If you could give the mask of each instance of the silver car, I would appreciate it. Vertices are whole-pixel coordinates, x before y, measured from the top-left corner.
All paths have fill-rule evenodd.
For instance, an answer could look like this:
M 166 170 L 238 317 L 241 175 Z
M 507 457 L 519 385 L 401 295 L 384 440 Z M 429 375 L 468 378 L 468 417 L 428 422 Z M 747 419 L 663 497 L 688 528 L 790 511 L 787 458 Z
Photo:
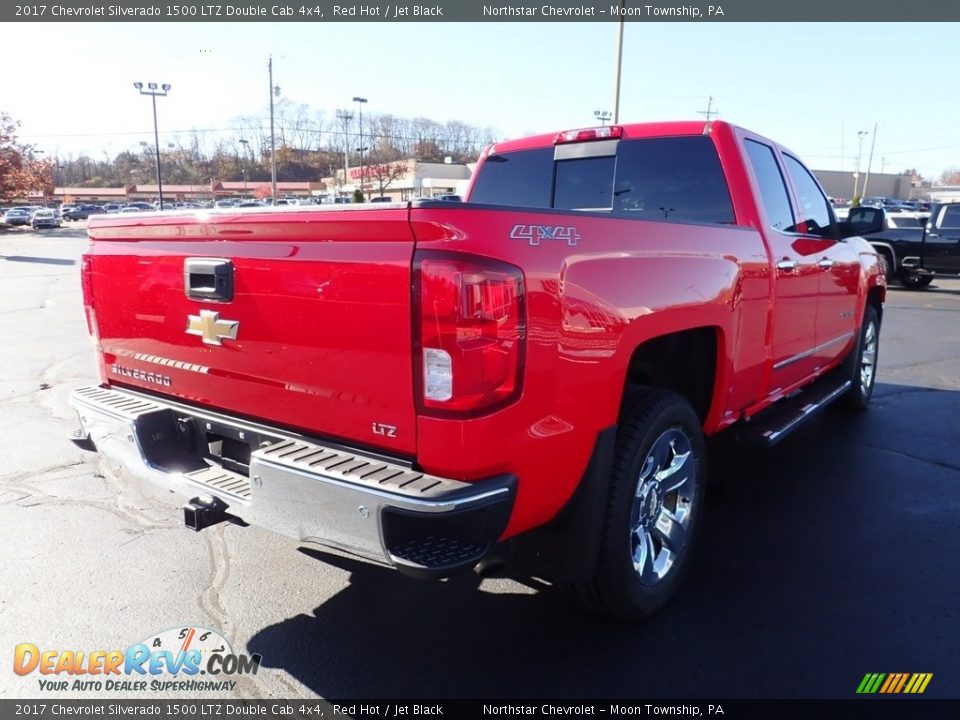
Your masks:
M 52 228 L 59 228 L 61 225 L 61 219 L 59 214 L 56 210 L 44 208 L 35 211 L 31 218 L 31 225 L 33 229 L 37 229 L 45 227 Z
M 8 210 L 7 210 L 3 217 L 4 222 L 10 225 L 26 225 L 31 223 L 31 213 L 26 210 L 18 208 L 13 208 Z

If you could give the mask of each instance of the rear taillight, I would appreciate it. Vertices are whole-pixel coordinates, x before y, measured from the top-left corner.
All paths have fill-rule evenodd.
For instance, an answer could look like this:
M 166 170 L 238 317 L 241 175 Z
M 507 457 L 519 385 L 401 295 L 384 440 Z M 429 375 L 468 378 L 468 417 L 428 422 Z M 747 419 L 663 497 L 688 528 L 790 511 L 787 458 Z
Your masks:
M 514 266 L 477 257 L 431 252 L 418 252 L 415 258 L 415 309 L 419 338 L 416 361 L 419 409 L 427 414 L 465 416 L 492 411 L 514 400 L 520 393 L 525 337 L 524 283 L 521 270 Z
M 92 256 L 85 254 L 81 258 L 81 285 L 83 302 L 87 324 L 89 334 L 95 343 L 99 343 L 99 335 L 93 303 L 93 297 L 92 278 L 93 274 L 92 265 Z

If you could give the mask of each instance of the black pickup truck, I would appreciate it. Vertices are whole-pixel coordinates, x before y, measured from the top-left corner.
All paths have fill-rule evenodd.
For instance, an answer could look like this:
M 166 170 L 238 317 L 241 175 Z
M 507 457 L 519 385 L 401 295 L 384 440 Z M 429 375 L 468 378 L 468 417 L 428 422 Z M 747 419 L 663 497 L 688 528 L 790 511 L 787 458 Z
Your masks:
M 905 287 L 917 289 L 927 288 L 936 275 L 960 276 L 960 203 L 933 204 L 926 224 L 915 227 L 901 227 L 896 221 L 896 215 L 888 215 L 884 209 L 875 207 L 858 207 L 850 210 L 848 220 L 876 249 L 885 263 L 888 277 L 898 279 Z M 884 229 L 871 230 L 881 224 Z

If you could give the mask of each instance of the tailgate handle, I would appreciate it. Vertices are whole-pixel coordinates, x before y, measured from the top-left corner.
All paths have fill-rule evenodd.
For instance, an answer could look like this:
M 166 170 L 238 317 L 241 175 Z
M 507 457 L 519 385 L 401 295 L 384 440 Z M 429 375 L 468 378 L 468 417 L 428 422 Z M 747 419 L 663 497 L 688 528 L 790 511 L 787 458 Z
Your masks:
M 229 301 L 233 299 L 233 266 L 231 260 L 214 258 L 186 258 L 184 265 L 184 284 L 187 297 L 198 299 Z

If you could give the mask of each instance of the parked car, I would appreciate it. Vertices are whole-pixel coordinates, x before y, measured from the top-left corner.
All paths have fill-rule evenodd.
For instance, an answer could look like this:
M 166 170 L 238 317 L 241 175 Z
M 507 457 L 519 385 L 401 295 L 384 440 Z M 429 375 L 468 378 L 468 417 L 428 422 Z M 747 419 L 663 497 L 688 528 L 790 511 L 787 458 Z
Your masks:
M 452 194 L 436 195 L 430 199 L 437 201 L 462 202 L 462 198 L 460 195 Z
M 371 199 L 369 202 L 374 203 L 385 203 L 394 202 L 396 201 L 392 198 L 384 196 L 379 196 Z
M 151 211 L 155 210 L 159 206 L 146 202 L 140 201 L 136 201 L 127 204 L 122 210 L 128 208 L 134 208 L 141 211 Z
M 118 203 L 106 203 L 103 207 L 103 211 L 109 215 L 120 212 L 120 207 L 124 207 Z
M 59 214 L 56 210 L 44 208 L 35 211 L 32 215 L 31 220 L 31 225 L 33 229 L 48 228 L 59 228 L 61 225 L 61 219 Z
M 120 208 L 118 212 L 122 214 L 136 213 L 145 212 L 143 208 L 135 206 L 127 206 Z M 152 210 L 152 208 L 148 208 L 148 210 Z
M 21 225 L 27 225 L 31 223 L 31 212 L 21 208 L 11 208 L 6 211 L 3 218 L 5 223 L 16 226 Z
M 105 212 L 103 206 L 91 205 L 81 205 L 79 206 L 73 206 L 61 211 L 62 219 L 70 221 L 74 221 L 86 219 L 91 215 L 96 214 L 101 214 Z

